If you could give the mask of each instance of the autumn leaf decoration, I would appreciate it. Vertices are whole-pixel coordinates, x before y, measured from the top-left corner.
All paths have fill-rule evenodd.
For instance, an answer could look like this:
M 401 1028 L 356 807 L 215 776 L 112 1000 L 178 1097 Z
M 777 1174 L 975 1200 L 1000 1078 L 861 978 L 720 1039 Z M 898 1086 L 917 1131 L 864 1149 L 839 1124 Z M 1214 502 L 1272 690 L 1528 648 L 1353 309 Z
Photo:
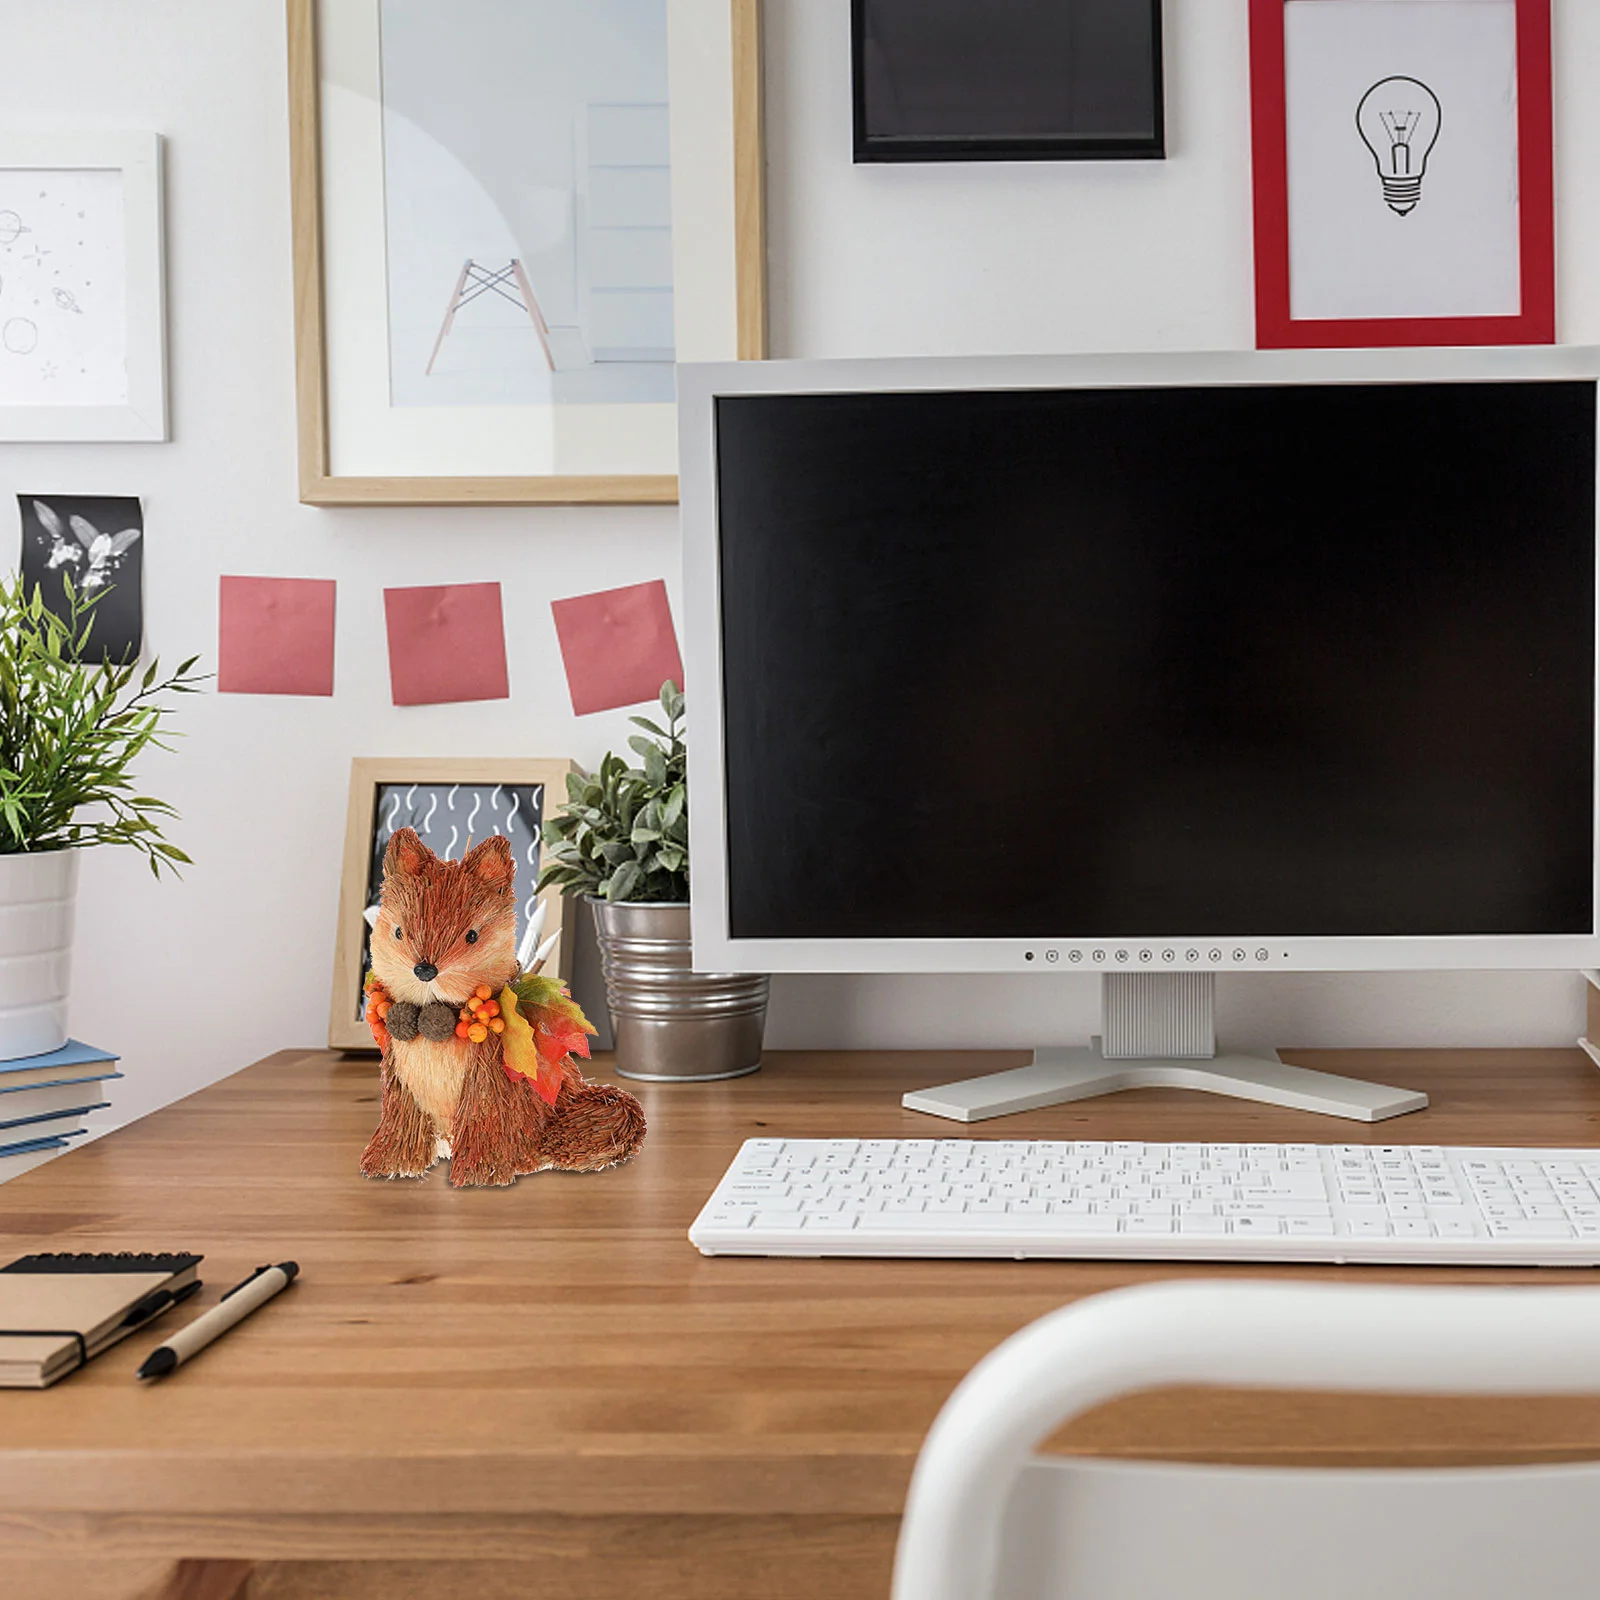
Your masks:
M 527 1078 L 541 1098 L 551 1105 L 555 1102 L 573 1054 L 587 1059 L 590 1053 L 588 1037 L 597 1031 L 557 978 L 529 975 L 513 980 L 500 995 L 501 1014 L 507 1024 L 502 1038 L 504 1067 L 508 1076 Z

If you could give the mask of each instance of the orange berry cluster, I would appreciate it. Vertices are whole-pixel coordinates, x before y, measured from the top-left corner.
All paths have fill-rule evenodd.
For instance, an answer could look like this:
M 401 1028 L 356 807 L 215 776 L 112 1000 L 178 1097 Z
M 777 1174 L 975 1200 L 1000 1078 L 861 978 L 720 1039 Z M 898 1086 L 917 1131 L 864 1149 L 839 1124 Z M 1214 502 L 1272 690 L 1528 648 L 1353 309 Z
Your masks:
M 479 985 L 459 1014 L 460 1018 L 455 1030 L 456 1036 L 477 1043 L 483 1042 L 491 1033 L 500 1034 L 505 1031 L 505 1022 L 500 1013 L 500 1005 L 493 997 L 493 991 L 488 985 Z
M 369 974 L 366 981 L 368 997 L 365 1019 L 370 1027 L 375 1021 L 382 1022 L 386 1017 L 393 1003 L 374 975 Z

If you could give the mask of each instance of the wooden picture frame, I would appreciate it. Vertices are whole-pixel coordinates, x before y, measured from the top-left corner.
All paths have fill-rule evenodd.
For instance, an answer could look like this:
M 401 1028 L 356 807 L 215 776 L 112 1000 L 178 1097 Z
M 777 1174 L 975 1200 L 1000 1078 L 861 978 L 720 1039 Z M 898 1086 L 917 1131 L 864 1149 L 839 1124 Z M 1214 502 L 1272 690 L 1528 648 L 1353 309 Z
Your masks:
M 936 75 L 938 111 L 927 105 L 916 121 L 931 115 L 941 126 L 926 120 L 920 129 L 887 131 L 881 126 L 884 102 L 895 103 L 893 69 L 880 68 L 880 95 L 874 96 L 875 67 L 884 61 L 882 35 L 873 31 L 884 20 L 874 12 L 887 0 L 851 0 L 853 159 L 856 164 L 1023 161 L 1164 160 L 1165 128 L 1162 0 L 1125 0 L 1130 9 L 1141 4 L 1148 29 L 1148 57 L 1139 63 L 1141 86 L 1150 94 L 1148 124 L 1141 128 L 1056 128 L 1006 132 L 979 132 L 970 121 L 976 110 L 950 106 L 950 63 L 959 59 L 961 92 L 993 103 L 997 96 L 1013 106 L 1022 99 L 1009 68 L 1003 79 L 974 73 L 970 55 L 950 44 L 951 57 L 933 62 L 946 70 Z M 1058 85 L 1065 75 L 1052 69 L 1073 59 L 1069 53 L 1041 68 L 1041 52 L 1019 39 L 1012 44 L 1013 60 L 1027 63 L 1022 74 Z M 961 27 L 983 25 L 992 31 L 1003 26 L 1003 13 L 976 0 L 963 0 L 968 9 L 954 22 Z M 939 19 L 917 0 L 914 48 L 926 49 L 940 37 Z M 1034 11 L 1030 26 L 1048 21 L 1053 7 Z
M 1344 98 L 1321 122 L 1342 140 L 1338 177 L 1318 140 L 1290 148 L 1309 112 L 1290 103 L 1288 80 L 1300 85 L 1301 98 L 1335 93 L 1341 13 L 1349 12 L 1351 62 L 1360 65 L 1358 27 L 1379 28 L 1383 9 L 1346 0 L 1249 0 L 1257 346 L 1261 348 L 1362 348 L 1400 346 L 1547 344 L 1555 340 L 1555 287 L 1551 0 L 1504 0 L 1499 8 L 1465 0 L 1460 7 L 1462 61 L 1484 51 L 1481 30 L 1502 10 L 1501 80 L 1475 100 L 1452 95 L 1441 80 L 1439 95 L 1421 80 L 1454 66 L 1435 44 L 1426 50 L 1415 28 L 1402 47 L 1374 44 L 1374 64 L 1346 84 Z M 1361 112 L 1385 85 L 1415 85 L 1431 139 L 1418 161 L 1412 190 L 1386 169 Z M 1503 116 L 1505 125 L 1497 163 L 1486 160 L 1475 192 L 1444 171 L 1445 133 L 1472 135 L 1490 121 L 1487 112 Z M 1442 238 L 1423 252 L 1419 229 L 1442 185 L 1453 181 L 1455 214 L 1466 217 L 1465 237 Z M 1318 70 L 1288 71 L 1295 38 L 1287 14 L 1293 8 L 1297 27 L 1318 29 L 1320 49 L 1301 43 Z M 1361 228 L 1344 196 L 1358 166 L 1369 197 Z M 1497 260 L 1505 285 L 1494 292 L 1467 278 Z M 1421 11 L 1434 28 L 1449 27 L 1453 6 L 1446 1 Z M 1345 305 L 1332 266 L 1346 260 L 1355 264 Z M 1296 169 L 1317 179 L 1308 192 L 1292 191 Z M 1363 231 L 1373 214 L 1385 225 L 1384 238 Z M 1506 196 L 1514 196 L 1515 215 L 1496 216 Z M 1383 281 L 1380 292 L 1365 287 L 1368 274 Z
M 5 309 L 0 311 L 0 357 L 15 374 L 0 395 L 0 441 L 166 441 L 169 437 L 166 370 L 162 137 L 152 132 L 0 132 L 0 266 L 6 290 Z M 78 385 L 78 399 L 57 391 L 62 383 Z M 13 384 L 25 378 L 30 395 L 19 399 Z M 115 172 L 120 196 L 103 184 Z M 117 308 L 107 277 L 116 279 Z M 72 193 L 72 183 L 96 185 Z
M 379 847 L 391 832 L 420 810 L 423 838 L 456 860 L 467 845 L 469 822 L 473 843 L 507 829 L 513 806 L 529 787 L 539 792 L 539 823 L 566 799 L 566 775 L 581 770 L 570 760 L 488 756 L 479 758 L 357 758 L 352 761 L 330 1007 L 329 1047 L 343 1051 L 376 1049 L 361 1016 L 367 937 L 364 914 L 381 860 Z M 554 887 L 536 896 L 546 908 L 545 937 L 562 934 L 545 969 L 566 980 L 571 977 L 573 930 L 567 923 L 565 899 Z M 441 793 L 456 802 L 454 813 L 462 834 L 451 849 L 444 818 L 424 811 L 428 798 Z M 379 816 L 380 799 L 399 789 L 413 790 L 393 817 Z M 534 899 L 535 864 L 524 878 L 525 863 L 519 860 L 517 892 L 524 902 Z M 485 827 L 481 802 L 487 797 L 497 825 Z M 512 826 L 512 836 L 525 845 L 529 831 Z M 498 799 L 483 795 L 484 790 L 496 791 Z M 470 802 L 481 801 L 475 816 Z
M 299 489 L 301 502 L 318 506 L 676 503 L 675 473 L 508 475 L 404 475 L 347 473 L 337 470 L 331 446 L 328 342 L 326 188 L 322 162 L 322 94 L 319 73 L 318 0 L 287 0 Z M 732 304 L 726 340 L 679 342 L 681 359 L 764 359 L 767 353 L 761 0 L 667 0 L 678 26 L 693 27 L 697 13 L 710 17 L 728 5 L 732 165 L 729 210 L 733 255 L 724 295 L 720 282 L 700 299 Z M 690 112 L 698 132 L 704 132 L 708 109 L 698 104 Z M 686 50 L 680 54 L 699 61 L 705 50 Z M 528 314 L 542 330 L 544 320 L 535 307 Z M 680 335 L 683 323 L 681 283 L 678 300 Z

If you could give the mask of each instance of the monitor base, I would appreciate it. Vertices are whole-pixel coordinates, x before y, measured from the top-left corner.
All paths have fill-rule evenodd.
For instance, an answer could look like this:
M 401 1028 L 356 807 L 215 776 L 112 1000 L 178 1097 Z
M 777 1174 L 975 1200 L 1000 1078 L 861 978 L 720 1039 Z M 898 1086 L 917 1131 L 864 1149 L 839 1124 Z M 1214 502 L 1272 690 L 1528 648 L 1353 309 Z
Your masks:
M 966 1124 L 1123 1090 L 1158 1087 L 1197 1090 L 1371 1124 L 1428 1107 L 1427 1094 L 1288 1065 L 1265 1057 L 1223 1055 L 1208 1059 L 1105 1059 L 1096 1038 L 1090 1048 L 1048 1048 L 1036 1050 L 1029 1066 L 907 1093 L 901 1102 L 906 1108 Z

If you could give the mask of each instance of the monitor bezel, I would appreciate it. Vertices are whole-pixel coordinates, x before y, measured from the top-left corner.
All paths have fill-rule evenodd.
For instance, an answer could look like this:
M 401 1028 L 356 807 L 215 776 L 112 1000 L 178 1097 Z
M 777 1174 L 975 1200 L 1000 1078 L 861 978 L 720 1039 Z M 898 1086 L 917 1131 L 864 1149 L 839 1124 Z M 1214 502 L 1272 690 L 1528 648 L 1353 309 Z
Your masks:
M 737 939 L 729 932 L 715 405 L 720 396 L 1034 389 L 1577 381 L 1600 382 L 1600 348 L 1551 346 L 1527 348 L 1284 351 L 1056 356 L 895 358 L 688 364 L 678 367 L 679 470 L 684 579 L 685 667 L 689 698 L 691 898 L 695 967 L 703 971 L 941 973 L 950 972 L 1253 970 L 1299 971 L 1564 970 L 1600 968 L 1600 786 L 1596 791 L 1590 933 L 1581 935 L 1495 935 L 1288 938 L 1193 935 L 1157 938 Z M 1597 568 L 1596 681 L 1600 684 L 1600 573 Z M 1600 697 L 1594 694 L 1596 768 L 1600 770 Z M 1600 489 L 1597 485 L 1596 558 L 1600 564 Z

